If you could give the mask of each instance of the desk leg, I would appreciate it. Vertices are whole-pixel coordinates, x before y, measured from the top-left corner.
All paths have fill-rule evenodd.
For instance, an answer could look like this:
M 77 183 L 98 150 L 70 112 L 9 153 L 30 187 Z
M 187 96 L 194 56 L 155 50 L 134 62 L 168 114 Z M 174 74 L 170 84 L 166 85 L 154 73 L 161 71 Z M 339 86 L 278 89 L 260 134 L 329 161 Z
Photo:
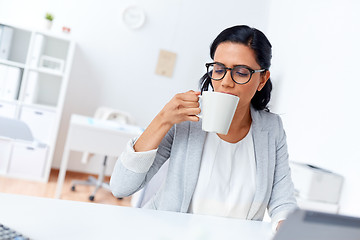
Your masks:
M 69 139 L 67 139 L 65 148 L 64 149 L 63 155 L 62 159 L 59 173 L 58 177 L 56 190 L 55 197 L 59 199 L 61 196 L 62 189 L 66 173 L 67 166 L 70 150 L 68 145 Z

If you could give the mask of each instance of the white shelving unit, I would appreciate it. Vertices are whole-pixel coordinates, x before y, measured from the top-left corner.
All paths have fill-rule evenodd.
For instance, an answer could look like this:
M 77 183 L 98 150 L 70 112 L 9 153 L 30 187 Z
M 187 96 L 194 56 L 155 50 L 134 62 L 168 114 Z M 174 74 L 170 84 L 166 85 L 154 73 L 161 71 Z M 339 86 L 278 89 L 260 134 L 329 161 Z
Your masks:
M 29 29 L 0 22 L 0 116 L 24 121 L 30 128 L 38 144 L 0 137 L 0 174 L 11 177 L 44 181 L 48 180 L 61 118 L 75 46 L 75 42 L 66 36 L 58 35 L 45 31 Z

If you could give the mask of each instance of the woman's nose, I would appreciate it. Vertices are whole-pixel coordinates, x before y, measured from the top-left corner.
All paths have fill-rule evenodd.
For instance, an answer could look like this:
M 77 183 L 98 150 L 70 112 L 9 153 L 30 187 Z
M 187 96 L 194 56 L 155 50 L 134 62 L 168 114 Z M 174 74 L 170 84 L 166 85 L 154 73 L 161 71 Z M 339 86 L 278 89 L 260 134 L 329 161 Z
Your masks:
M 234 87 L 234 83 L 235 84 L 231 77 L 231 73 L 230 70 L 227 70 L 227 72 L 223 79 L 222 80 L 221 85 L 224 87 Z

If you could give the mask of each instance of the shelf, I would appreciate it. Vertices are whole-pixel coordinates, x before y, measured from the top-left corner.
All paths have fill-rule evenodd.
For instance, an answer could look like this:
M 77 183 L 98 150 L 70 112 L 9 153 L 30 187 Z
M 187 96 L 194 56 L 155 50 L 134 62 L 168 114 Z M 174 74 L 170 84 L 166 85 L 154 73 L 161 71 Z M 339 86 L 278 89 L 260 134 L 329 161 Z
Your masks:
M 37 72 L 51 75 L 59 77 L 63 77 L 63 73 L 62 73 L 58 71 L 53 70 L 44 68 L 38 68 L 30 67 L 29 70 Z
M 0 116 L 8 117 L 12 119 L 21 120 L 27 124 L 35 139 L 48 145 L 48 149 L 46 154 L 41 151 L 28 153 L 26 148 L 12 148 L 10 156 L 4 147 L 0 147 L 0 175 L 4 175 L 8 177 L 23 178 L 44 181 L 48 180 L 51 164 L 53 159 L 63 108 L 74 52 L 75 43 L 67 36 L 61 36 L 48 31 L 40 31 L 0 22 L 1 31 L 0 68 Z M 38 161 L 36 166 L 31 163 L 28 169 L 23 167 L 23 164 L 29 164 L 29 161 Z M 7 160 L 9 164 L 4 165 L 3 159 Z
M 2 64 L 15 67 L 24 68 L 25 68 L 25 64 L 17 62 L 7 60 L 3 59 L 0 59 L 0 64 Z
M 28 107 L 40 109 L 48 111 L 56 112 L 56 110 L 57 108 L 53 106 L 46 105 L 40 104 L 35 104 L 25 103 L 21 103 L 21 105 L 19 106 L 24 107 Z
M 0 97 L 0 103 L 4 103 L 16 105 L 20 104 L 20 101 L 18 100 L 13 100 L 1 99 Z
M 34 32 L 37 34 L 42 34 L 53 38 L 60 39 L 66 41 L 71 42 L 72 40 L 71 36 L 66 33 L 58 32 L 60 33 L 54 32 L 53 32 L 46 30 L 35 30 Z
M 12 23 L 4 21 L 4 19 L 1 19 L 1 21 L 0 25 L 3 25 L 18 29 L 23 31 L 30 32 L 32 31 L 25 26 L 21 26 L 17 24 Z

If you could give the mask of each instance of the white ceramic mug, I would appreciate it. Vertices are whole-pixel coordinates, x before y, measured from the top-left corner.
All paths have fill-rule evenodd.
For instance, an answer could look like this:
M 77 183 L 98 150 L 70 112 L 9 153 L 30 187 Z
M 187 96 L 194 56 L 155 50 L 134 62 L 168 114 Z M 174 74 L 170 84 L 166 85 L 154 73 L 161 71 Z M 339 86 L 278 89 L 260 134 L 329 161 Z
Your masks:
M 201 115 L 198 117 L 202 118 L 202 130 L 209 132 L 215 132 L 221 134 L 227 134 L 230 126 L 239 101 L 239 97 L 229 94 L 218 92 L 204 91 L 200 97 L 201 101 Z

